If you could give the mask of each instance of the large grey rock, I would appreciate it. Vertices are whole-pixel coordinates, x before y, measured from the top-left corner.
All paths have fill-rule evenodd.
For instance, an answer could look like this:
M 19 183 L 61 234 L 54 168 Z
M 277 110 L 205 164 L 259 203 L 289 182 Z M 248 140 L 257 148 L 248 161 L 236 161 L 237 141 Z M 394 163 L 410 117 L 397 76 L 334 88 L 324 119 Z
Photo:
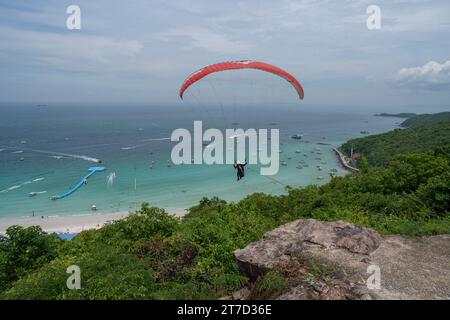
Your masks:
M 368 299 L 450 299 L 450 236 L 446 235 L 418 238 L 394 236 L 381 237 L 376 231 L 341 221 L 333 222 L 324 222 L 311 219 L 293 221 L 264 234 L 262 239 L 249 245 L 243 249 L 235 251 L 235 256 L 241 272 L 254 280 L 270 270 L 278 270 L 282 266 L 293 266 L 298 259 L 310 258 L 330 266 L 335 270 L 341 270 L 344 276 L 337 281 L 338 285 L 325 286 L 316 283 L 311 286 L 325 299 L 353 298 Z M 368 268 L 371 264 L 380 268 L 381 289 L 369 289 L 366 284 L 369 277 Z M 305 291 L 300 286 L 280 296 L 287 299 L 305 298 Z M 299 266 L 298 274 L 302 275 L 305 271 Z
M 235 255 L 241 272 L 247 275 L 254 280 L 259 276 L 270 270 L 274 269 L 278 265 L 291 259 L 290 257 L 299 253 L 305 254 L 314 251 L 330 251 L 335 248 L 334 253 L 343 257 L 346 255 L 354 256 L 355 254 L 359 256 L 358 261 L 372 252 L 379 246 L 381 238 L 375 231 L 359 227 L 342 221 L 332 222 L 324 222 L 311 219 L 299 220 L 281 226 L 265 234 L 261 240 L 251 244 L 244 249 L 235 251 Z M 323 257 L 324 259 L 329 253 Z

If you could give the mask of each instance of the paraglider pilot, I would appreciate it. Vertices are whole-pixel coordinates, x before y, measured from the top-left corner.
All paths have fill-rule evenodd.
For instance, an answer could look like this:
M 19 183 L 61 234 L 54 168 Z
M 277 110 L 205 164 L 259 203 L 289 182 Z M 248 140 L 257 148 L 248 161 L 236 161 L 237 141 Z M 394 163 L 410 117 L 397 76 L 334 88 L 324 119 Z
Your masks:
M 239 181 L 241 179 L 245 176 L 245 173 L 244 168 L 247 164 L 246 160 L 244 164 L 243 164 L 239 161 L 237 161 L 234 165 L 234 167 L 237 171 L 237 180 Z

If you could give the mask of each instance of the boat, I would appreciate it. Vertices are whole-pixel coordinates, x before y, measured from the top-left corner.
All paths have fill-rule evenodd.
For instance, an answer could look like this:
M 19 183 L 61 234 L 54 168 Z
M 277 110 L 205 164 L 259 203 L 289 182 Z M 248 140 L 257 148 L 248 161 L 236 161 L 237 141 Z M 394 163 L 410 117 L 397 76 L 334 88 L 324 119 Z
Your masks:
M 370 132 L 366 131 L 360 131 L 361 134 L 370 134 Z
M 302 169 L 304 168 L 300 165 L 296 166 L 297 169 Z
M 318 180 L 322 180 L 325 178 L 322 176 L 318 176 L 317 178 Z
M 285 161 L 281 161 L 281 165 L 283 166 L 287 166 L 287 162 Z
M 30 192 L 29 195 L 29 197 L 33 197 L 37 195 L 39 193 L 35 192 Z
M 96 211 L 97 209 L 96 205 L 92 205 L 91 208 L 92 211 Z
M 296 150 L 295 153 L 299 153 L 298 154 L 302 152 L 300 150 Z
M 291 136 L 291 138 L 297 140 L 301 140 L 303 136 L 304 135 L 295 134 Z

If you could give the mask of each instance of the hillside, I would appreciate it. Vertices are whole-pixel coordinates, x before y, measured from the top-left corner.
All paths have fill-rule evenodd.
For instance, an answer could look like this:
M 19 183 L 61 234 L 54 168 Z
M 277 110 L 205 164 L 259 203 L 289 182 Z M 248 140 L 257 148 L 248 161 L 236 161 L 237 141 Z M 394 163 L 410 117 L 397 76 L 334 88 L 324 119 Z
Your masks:
M 408 117 L 401 125 L 404 127 L 411 128 L 417 127 L 425 125 L 429 125 L 441 122 L 450 121 L 450 112 L 441 112 L 443 113 L 430 114 L 416 115 L 412 117 Z
M 401 129 L 397 129 L 386 133 L 350 140 L 339 148 L 349 156 L 352 145 L 354 152 L 358 152 L 365 157 L 370 165 L 377 166 L 386 166 L 392 157 L 399 154 L 427 152 L 433 152 L 439 149 L 447 149 L 443 152 L 447 152 L 450 145 L 450 119 L 429 125 L 424 124 L 419 127 L 419 123 L 434 122 L 446 117 L 448 113 L 437 117 L 419 116 L 411 118 L 405 121 L 404 125 L 412 126 L 411 128 Z M 415 122 L 406 122 L 410 120 Z
M 385 113 L 381 113 L 379 114 L 375 114 L 375 116 L 390 117 L 406 118 L 410 118 L 416 116 L 416 114 L 414 113 L 399 113 L 395 114 Z

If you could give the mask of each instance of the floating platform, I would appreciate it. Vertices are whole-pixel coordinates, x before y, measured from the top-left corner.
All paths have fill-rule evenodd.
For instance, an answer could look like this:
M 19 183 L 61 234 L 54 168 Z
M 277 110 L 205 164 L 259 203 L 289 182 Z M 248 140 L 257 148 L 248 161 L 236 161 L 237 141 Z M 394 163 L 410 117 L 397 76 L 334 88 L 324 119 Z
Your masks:
M 80 182 L 74 186 L 74 187 L 62 194 L 57 196 L 54 196 L 50 199 L 55 200 L 60 200 L 72 194 L 82 187 L 82 186 L 86 184 L 88 179 L 95 173 L 98 172 L 102 172 L 106 170 L 106 168 L 104 167 L 92 167 L 88 169 L 88 174 L 82 178 Z

